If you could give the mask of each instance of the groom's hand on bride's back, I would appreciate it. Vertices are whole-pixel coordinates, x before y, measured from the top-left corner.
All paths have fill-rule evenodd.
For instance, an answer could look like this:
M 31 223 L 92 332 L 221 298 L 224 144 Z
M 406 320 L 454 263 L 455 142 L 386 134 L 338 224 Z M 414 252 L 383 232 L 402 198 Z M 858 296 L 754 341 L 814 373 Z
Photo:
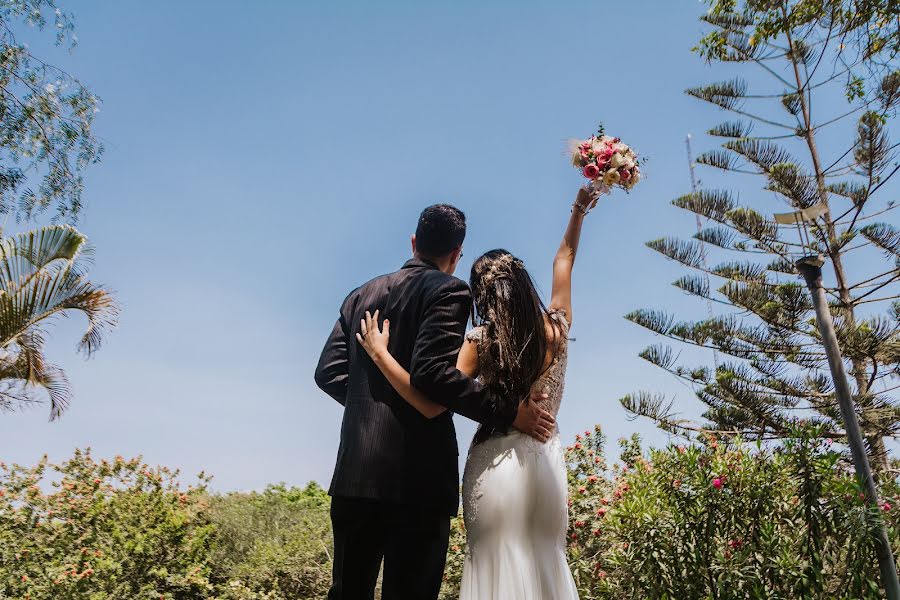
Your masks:
M 512 426 L 517 430 L 530 436 L 539 441 L 544 442 L 549 440 L 554 430 L 555 424 L 555 417 L 539 406 L 541 401 L 547 398 L 546 394 L 534 392 L 531 397 L 520 402 L 517 414 Z

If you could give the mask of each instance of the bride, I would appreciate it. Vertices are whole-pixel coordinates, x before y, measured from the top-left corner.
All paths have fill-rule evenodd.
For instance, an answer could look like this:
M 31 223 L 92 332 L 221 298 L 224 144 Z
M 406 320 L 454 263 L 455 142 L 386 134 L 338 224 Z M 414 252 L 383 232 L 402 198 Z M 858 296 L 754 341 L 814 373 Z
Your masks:
M 482 426 L 476 433 L 468 455 L 463 480 L 463 503 L 468 547 L 462 578 L 460 600 L 577 600 L 576 586 L 566 561 L 565 540 L 567 526 L 566 475 L 563 450 L 557 430 L 545 444 L 517 431 L 497 431 Z M 571 275 L 585 214 L 597 201 L 584 187 L 578 193 L 564 237 L 554 259 L 550 307 L 545 307 L 523 262 L 505 250 L 493 250 L 479 257 L 473 264 L 470 281 L 474 299 L 473 330 L 468 333 L 458 356 L 457 368 L 471 377 L 479 377 L 497 396 L 513 403 L 535 391 L 544 393 L 543 407 L 555 416 L 560 407 L 567 364 L 568 332 L 572 321 Z M 398 393 L 426 418 L 433 418 L 447 409 L 428 399 L 411 386 L 409 373 L 387 352 L 390 326 L 387 318 L 379 328 L 377 311 L 362 322 L 358 340 Z

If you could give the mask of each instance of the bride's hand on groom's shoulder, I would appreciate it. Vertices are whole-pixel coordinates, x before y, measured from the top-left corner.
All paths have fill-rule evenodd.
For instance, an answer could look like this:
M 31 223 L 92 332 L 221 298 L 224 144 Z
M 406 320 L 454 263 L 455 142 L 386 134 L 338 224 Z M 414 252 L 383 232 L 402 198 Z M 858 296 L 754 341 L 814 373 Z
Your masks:
M 371 358 L 377 362 L 388 352 L 388 345 L 390 334 L 390 323 L 388 319 L 384 319 L 382 327 L 379 327 L 378 319 L 380 311 L 376 310 L 374 315 L 366 310 L 365 318 L 360 320 L 360 332 L 355 335 L 357 339 Z
M 555 424 L 555 417 L 539 406 L 539 403 L 547 398 L 546 393 L 532 392 L 531 397 L 520 402 L 517 414 L 512 426 L 517 430 L 541 442 L 547 442 L 552 435 Z

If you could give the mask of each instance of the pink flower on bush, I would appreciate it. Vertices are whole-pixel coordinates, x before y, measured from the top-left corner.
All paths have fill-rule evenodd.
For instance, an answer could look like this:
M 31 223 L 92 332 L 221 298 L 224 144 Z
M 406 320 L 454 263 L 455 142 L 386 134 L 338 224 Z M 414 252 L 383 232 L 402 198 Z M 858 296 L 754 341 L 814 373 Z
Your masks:
M 882 505 L 882 510 L 886 512 L 891 510 L 892 507 L 890 503 L 888 502 L 884 502 Z
M 722 488 L 724 483 L 722 479 L 718 477 L 717 477 L 713 479 L 712 483 L 714 488 L 718 490 Z
M 607 513 L 607 509 L 603 507 L 602 507 L 597 510 L 597 516 L 602 517 Z

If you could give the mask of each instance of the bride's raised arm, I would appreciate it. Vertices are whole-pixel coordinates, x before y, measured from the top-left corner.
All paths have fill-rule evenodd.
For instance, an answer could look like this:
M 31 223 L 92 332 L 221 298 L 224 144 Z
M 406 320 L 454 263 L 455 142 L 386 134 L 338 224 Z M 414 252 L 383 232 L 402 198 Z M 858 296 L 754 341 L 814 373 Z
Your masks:
M 568 225 L 554 260 L 553 269 L 553 279 L 550 306 L 550 310 L 564 310 L 570 324 L 573 319 L 571 285 L 571 276 L 577 252 L 584 219 L 587 213 L 596 203 L 596 199 L 584 188 L 580 188 L 573 206 Z

